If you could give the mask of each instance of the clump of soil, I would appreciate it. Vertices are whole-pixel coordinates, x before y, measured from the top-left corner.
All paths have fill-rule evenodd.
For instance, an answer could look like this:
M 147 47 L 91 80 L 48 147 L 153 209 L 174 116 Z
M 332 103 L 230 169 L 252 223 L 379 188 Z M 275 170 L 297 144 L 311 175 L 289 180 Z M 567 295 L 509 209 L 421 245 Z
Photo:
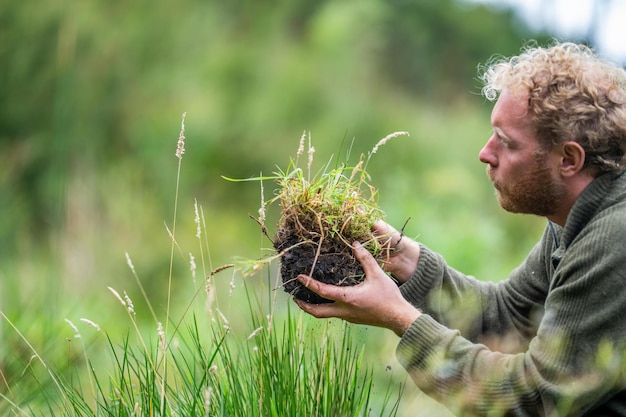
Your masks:
M 363 168 L 363 163 L 359 162 L 355 167 L 340 167 L 323 173 L 318 177 L 308 180 L 297 169 L 279 180 L 279 193 L 276 198 L 280 200 L 281 216 L 273 245 L 280 257 L 280 271 L 284 290 L 299 299 L 316 304 L 330 302 L 304 287 L 297 279 L 299 274 L 304 274 L 322 282 L 342 286 L 358 285 L 365 278 L 363 269 L 353 255 L 352 248 L 353 241 L 358 241 L 376 257 L 380 251 L 380 246 L 372 231 L 374 221 L 382 218 L 382 213 L 376 206 L 376 190 L 366 182 L 368 178 Z
M 344 239 L 326 236 L 319 231 L 319 226 L 311 222 L 312 218 L 308 218 L 308 225 L 305 218 L 303 222 L 286 221 L 279 229 L 274 241 L 274 248 L 281 254 L 280 263 L 280 271 L 284 290 L 297 298 L 313 304 L 318 304 L 330 302 L 302 285 L 296 278 L 300 274 L 308 275 L 321 282 L 342 286 L 351 286 L 362 282 L 365 277 L 363 269 L 359 262 L 354 258 L 351 247 Z

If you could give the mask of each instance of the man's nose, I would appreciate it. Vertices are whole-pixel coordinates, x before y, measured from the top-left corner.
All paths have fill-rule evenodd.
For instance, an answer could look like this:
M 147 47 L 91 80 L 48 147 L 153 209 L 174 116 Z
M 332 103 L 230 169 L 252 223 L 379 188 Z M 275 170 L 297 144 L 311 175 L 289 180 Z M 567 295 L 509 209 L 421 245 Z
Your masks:
M 497 165 L 497 157 L 494 150 L 494 137 L 492 136 L 480 151 L 478 156 L 480 161 L 486 164 L 494 166 Z

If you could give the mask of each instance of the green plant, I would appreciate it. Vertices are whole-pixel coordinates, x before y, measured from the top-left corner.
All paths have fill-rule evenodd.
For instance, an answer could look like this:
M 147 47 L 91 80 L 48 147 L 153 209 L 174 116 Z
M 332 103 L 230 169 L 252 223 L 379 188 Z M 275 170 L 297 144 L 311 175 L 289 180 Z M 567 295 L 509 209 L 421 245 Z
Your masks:
M 285 170 L 278 169 L 274 176 L 249 178 L 245 181 L 275 180 L 278 190 L 275 196 L 266 203 L 263 198 L 258 221 L 266 235 L 265 214 L 266 206 L 276 202 L 280 205 L 281 215 L 275 236 L 270 238 L 281 262 L 281 274 L 284 289 L 295 297 L 313 303 L 329 302 L 307 289 L 295 279 L 300 274 L 307 274 L 320 281 L 342 286 L 355 285 L 364 279 L 364 271 L 352 254 L 352 243 L 359 240 L 378 261 L 384 261 L 385 255 L 381 248 L 381 236 L 376 236 L 372 229 L 375 222 L 382 219 L 384 214 L 377 204 L 378 191 L 372 186 L 366 169 L 371 156 L 377 152 L 378 148 L 394 137 L 407 134 L 406 132 L 395 132 L 380 140 L 366 157 L 362 155 L 356 165 L 338 164 L 332 167 L 331 161 L 316 174 L 311 174 L 314 151 L 309 137 L 307 172 L 298 163 L 304 153 L 306 134 L 302 135 L 296 156 Z M 224 177 L 232 182 L 239 180 Z
M 242 349 L 234 349 L 229 345 L 220 350 L 221 365 L 211 375 L 216 389 L 212 390 L 215 400 L 211 402 L 211 415 L 247 417 L 251 415 L 270 416 L 372 416 L 372 401 L 373 375 L 363 362 L 364 346 L 355 345 L 349 325 L 343 322 L 338 330 L 328 321 L 321 332 L 309 329 L 308 320 L 302 313 L 295 314 L 288 308 L 286 319 L 277 321 L 272 315 L 251 314 L 251 324 L 254 328 L 241 345 Z M 391 403 L 393 385 L 389 382 L 388 389 L 383 395 L 379 415 L 396 415 L 401 388 L 395 403 Z M 240 372 L 232 372 L 233 368 L 243 370 L 247 375 L 243 378 Z M 248 297 L 248 306 L 259 305 Z

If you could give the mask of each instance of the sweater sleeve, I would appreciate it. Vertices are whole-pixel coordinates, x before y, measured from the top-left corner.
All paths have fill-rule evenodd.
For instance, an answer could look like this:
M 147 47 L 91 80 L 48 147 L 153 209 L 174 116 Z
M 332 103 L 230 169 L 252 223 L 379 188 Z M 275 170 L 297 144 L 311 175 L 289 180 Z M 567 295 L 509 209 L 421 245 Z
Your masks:
M 464 337 L 476 342 L 505 337 L 521 341 L 530 339 L 537 329 L 537 318 L 540 314 L 548 291 L 549 282 L 546 257 L 550 257 L 554 239 L 551 228 L 547 227 L 542 239 L 533 249 L 523 264 L 512 272 L 509 280 L 497 282 L 480 281 L 471 276 L 467 276 L 448 266 L 440 255 L 422 246 L 418 265 L 411 279 L 401 286 L 401 291 L 406 299 L 440 323 L 448 327 L 459 330 Z
M 549 255 L 552 247 L 547 233 L 525 262 L 513 272 L 508 280 L 497 284 L 479 282 L 448 267 L 440 256 L 426 249 L 414 275 L 401 289 L 405 297 L 424 312 L 403 335 L 397 347 L 397 357 L 420 389 L 447 406 L 457 415 L 498 416 L 581 416 L 614 396 L 623 387 L 623 367 L 614 364 L 624 364 L 620 342 L 626 339 L 626 306 L 623 301 L 626 297 L 626 251 L 616 249 L 626 228 L 616 227 L 614 222 L 606 221 L 591 227 L 574 242 L 556 266 Z M 501 334 L 512 330 L 529 343 L 515 353 L 504 353 L 479 342 L 484 333 Z M 464 314 L 452 314 L 448 310 L 463 311 L 467 297 L 472 299 L 470 326 L 460 319 Z M 533 329 L 534 306 L 543 305 L 546 310 L 539 314 L 538 327 Z M 597 261 L 608 252 L 603 262 Z

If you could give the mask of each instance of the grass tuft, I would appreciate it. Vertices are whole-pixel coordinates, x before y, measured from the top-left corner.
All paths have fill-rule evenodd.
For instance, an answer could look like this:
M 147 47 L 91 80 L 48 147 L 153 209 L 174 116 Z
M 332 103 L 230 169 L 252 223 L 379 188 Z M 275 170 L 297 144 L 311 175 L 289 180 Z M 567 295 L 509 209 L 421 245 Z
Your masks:
M 340 285 L 354 285 L 364 280 L 364 272 L 352 254 L 352 246 L 355 241 L 360 242 L 380 263 L 386 259 L 382 248 L 383 236 L 377 236 L 372 229 L 375 222 L 384 218 L 384 214 L 378 205 L 378 191 L 371 183 L 371 179 L 366 169 L 371 157 L 386 143 L 396 137 L 409 134 L 405 132 L 395 132 L 381 139 L 367 155 L 362 155 L 354 166 L 347 163 L 332 165 L 332 159 L 316 173 L 312 174 L 313 157 L 315 150 L 308 135 L 308 156 L 306 167 L 300 166 L 300 159 L 305 153 L 306 132 L 301 137 L 295 159 L 291 159 L 286 169 L 277 169 L 273 176 L 262 176 L 240 180 L 224 177 L 230 181 L 260 181 L 262 201 L 257 222 L 266 236 L 270 239 L 277 253 L 261 260 L 244 263 L 244 273 L 253 273 L 259 271 L 259 264 L 280 258 L 284 289 L 297 297 L 309 302 L 328 302 L 309 291 L 295 281 L 298 274 L 307 274 L 324 282 Z M 266 207 L 278 203 L 281 213 L 273 238 L 269 233 L 265 221 Z M 266 179 L 274 181 L 277 188 L 272 199 L 265 201 L 263 183 Z

